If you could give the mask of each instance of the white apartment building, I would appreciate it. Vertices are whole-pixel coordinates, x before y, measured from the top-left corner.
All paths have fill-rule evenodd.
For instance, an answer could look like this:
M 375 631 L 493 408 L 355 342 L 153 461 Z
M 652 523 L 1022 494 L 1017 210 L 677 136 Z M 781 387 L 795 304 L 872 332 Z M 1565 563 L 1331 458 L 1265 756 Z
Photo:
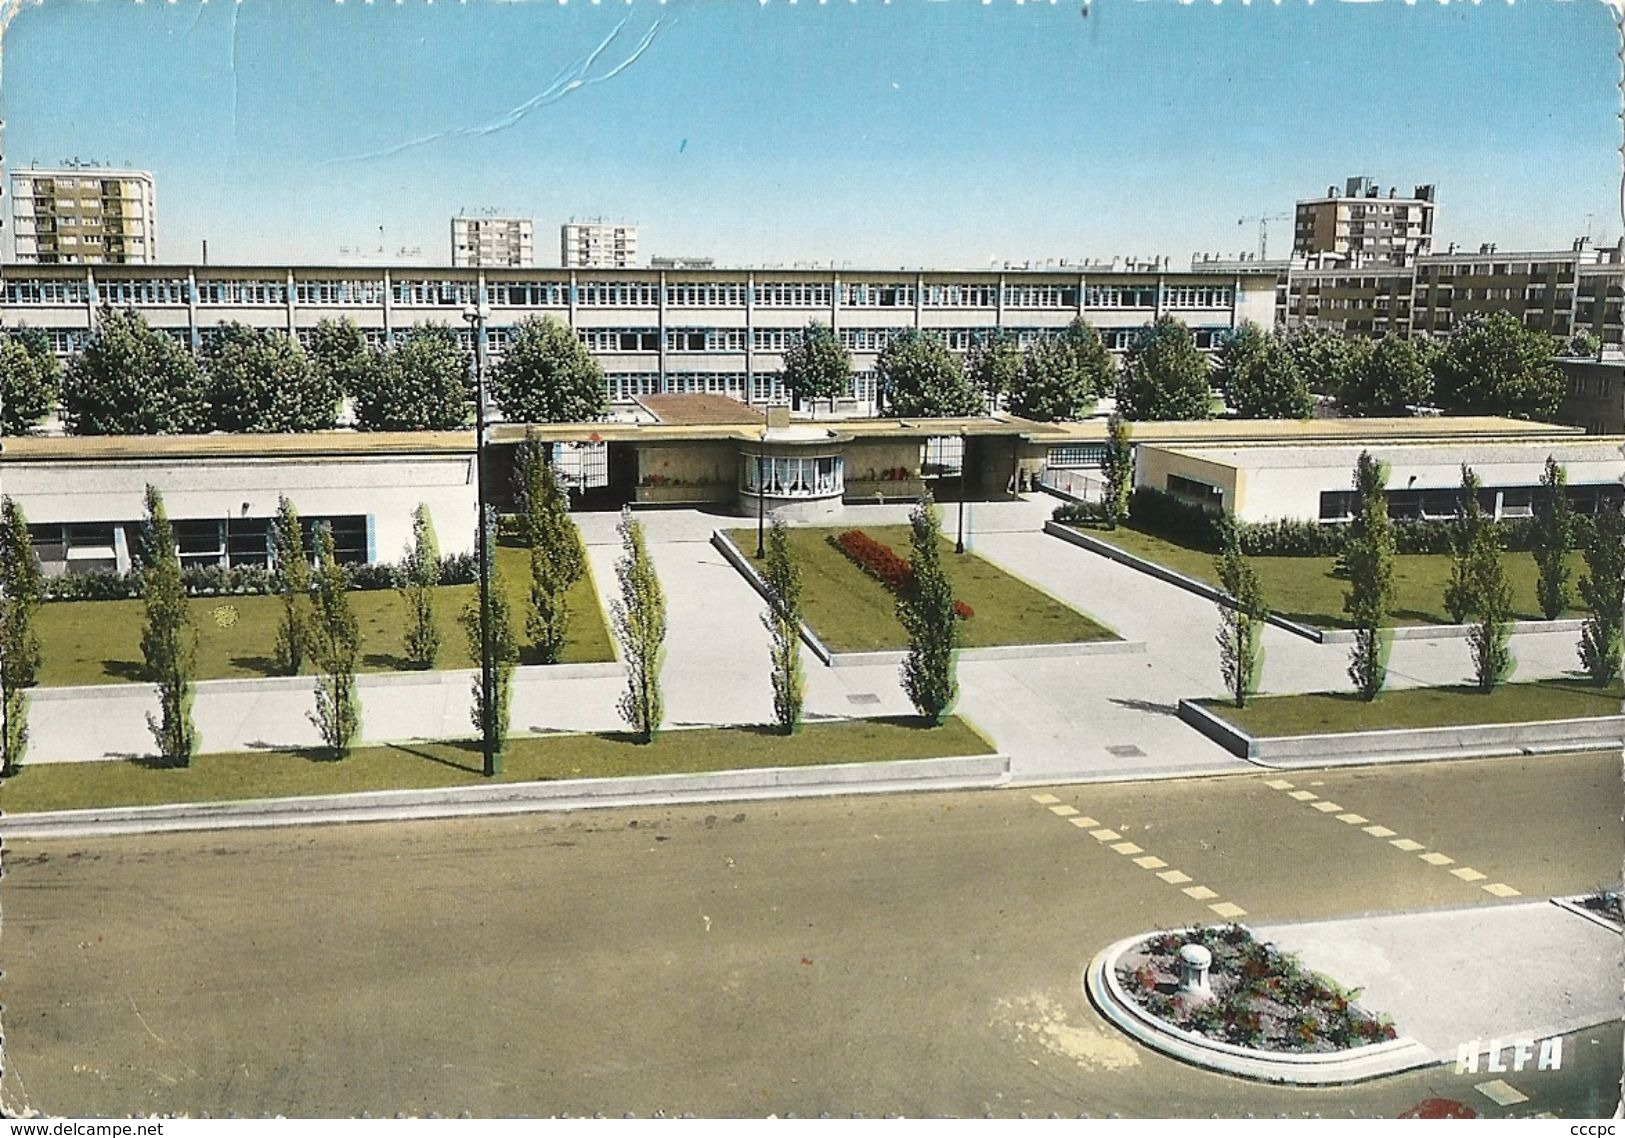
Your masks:
M 457 267 L 504 267 L 527 268 L 534 266 L 534 223 L 532 218 L 484 216 L 458 216 L 451 219 L 451 238 L 452 266 Z
M 573 220 L 561 226 L 561 266 L 565 268 L 607 268 L 622 269 L 635 267 L 637 260 L 638 227 L 634 225 L 606 223 L 599 219 L 587 223 Z
M 145 264 L 157 261 L 155 178 L 148 171 L 80 165 L 55 169 L 33 168 L 10 172 L 10 201 L 16 262 L 27 264 Z

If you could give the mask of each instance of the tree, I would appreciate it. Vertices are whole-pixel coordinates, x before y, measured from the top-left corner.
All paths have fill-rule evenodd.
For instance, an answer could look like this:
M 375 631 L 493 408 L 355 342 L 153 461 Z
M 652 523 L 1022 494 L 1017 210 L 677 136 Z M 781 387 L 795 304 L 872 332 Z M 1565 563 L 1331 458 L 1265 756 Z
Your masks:
M 623 510 L 618 528 L 624 553 L 616 568 L 621 594 L 620 599 L 611 603 L 612 621 L 621 646 L 629 683 L 618 704 L 619 711 L 641 742 L 651 742 L 663 719 L 663 702 L 659 677 L 667 628 L 665 601 L 640 523 L 633 519 L 629 510 Z
M 1372 350 L 1371 342 L 1363 337 L 1352 337 L 1321 327 L 1306 326 L 1293 329 L 1284 335 L 1283 341 L 1296 362 L 1311 392 L 1318 395 L 1340 396 L 1363 370 Z
M 1076 318 L 1056 337 L 1039 341 L 1026 353 L 1009 398 L 1009 411 L 1022 417 L 1043 421 L 1075 420 L 1088 413 L 1097 398 L 1115 383 L 1115 364 L 1096 331 L 1080 318 Z
M 342 393 L 328 374 L 313 367 L 295 339 L 275 331 L 231 323 L 221 325 L 205 338 L 203 354 L 211 428 L 225 432 L 284 433 L 332 429 Z
M 531 433 L 520 447 L 518 466 L 521 537 L 529 547 L 530 583 L 526 630 L 541 664 L 558 662 L 565 645 L 570 616 L 567 593 L 586 571 L 585 552 L 578 532 L 570 518 L 568 497 L 553 467 L 547 460 L 548 446 Z
M 1268 613 L 1258 575 L 1241 551 L 1239 528 L 1232 515 L 1226 514 L 1221 522 L 1223 553 L 1214 562 L 1223 596 L 1218 599 L 1221 623 L 1217 639 L 1220 647 L 1221 673 L 1227 692 L 1237 708 L 1245 707 L 1247 697 L 1255 692 L 1262 664 L 1261 637 Z
M 891 415 L 926 417 L 968 416 L 981 414 L 984 409 L 983 398 L 968 384 L 960 360 L 951 353 L 942 338 L 910 328 L 893 337 L 877 356 L 875 367 L 878 389 Z
M 26 689 L 37 682 L 40 663 L 40 642 L 33 620 L 44 595 L 43 578 L 22 508 L 9 496 L 0 497 L 0 778 L 15 775 L 25 756 L 29 734 L 27 725 L 29 705 Z
M 1572 509 L 1568 498 L 1566 470 L 1549 455 L 1541 478 L 1542 492 L 1537 513 L 1532 551 L 1537 567 L 1537 597 L 1546 620 L 1555 620 L 1571 607 L 1572 600 L 1568 552 L 1574 542 L 1574 525 Z
M 799 403 L 823 398 L 832 401 L 845 394 L 851 383 L 852 356 L 833 329 L 821 323 L 813 322 L 804 328 L 783 352 L 781 382 Z
M 371 390 L 377 385 L 376 373 L 381 365 L 381 354 L 369 347 L 361 330 L 348 317 L 337 321 L 327 319 L 321 320 L 312 331 L 307 352 L 311 367 L 321 383 L 340 393 L 341 397 L 355 397 L 357 392 Z
M 1314 399 L 1291 352 L 1272 337 L 1264 336 L 1259 344 L 1236 362 L 1229 381 L 1228 402 L 1240 417 L 1248 419 L 1306 419 L 1314 412 Z
M 1133 452 L 1129 440 L 1127 424 L 1120 411 L 1114 410 L 1108 419 L 1105 453 L 1102 469 L 1104 481 L 1103 500 L 1108 528 L 1115 529 L 1128 516 L 1133 480 Z
M 607 413 L 607 390 L 602 369 L 574 332 L 558 319 L 526 317 L 513 325 L 502 360 L 490 370 L 491 393 L 506 420 L 529 423 L 585 422 L 600 419 Z
M 1176 318 L 1164 315 L 1138 331 L 1128 350 L 1118 397 L 1119 410 L 1129 420 L 1197 420 L 1211 418 L 1212 410 L 1207 361 L 1197 348 L 1190 330 Z
M 19 328 L 0 333 L 0 435 L 24 435 L 56 406 L 61 386 L 61 370 L 44 332 L 37 329 Z
M 1566 354 L 1573 357 L 1599 357 L 1602 350 L 1603 342 L 1600 337 L 1591 331 L 1579 330 L 1572 334 L 1565 347 Z
M 337 561 L 331 527 L 324 522 L 316 528 L 317 563 L 309 646 L 318 675 L 315 692 L 316 712 L 309 717 L 318 730 L 332 758 L 346 759 L 360 731 L 361 714 L 355 676 L 360 646 L 359 626 L 348 597 L 349 581 L 343 567 Z
M 483 668 L 475 674 L 472 684 L 471 722 L 483 740 L 486 736 L 485 712 L 488 706 L 495 720 L 490 736 L 498 753 L 505 747 L 510 722 L 512 681 L 519 654 L 507 589 L 494 555 L 495 515 L 488 511 L 488 521 L 480 537 L 487 542 L 486 552 L 491 574 L 489 599 L 490 647 L 493 664 L 491 698 L 487 701 L 484 690 Z M 459 618 L 466 635 L 469 651 L 477 662 L 483 659 L 484 644 L 482 636 L 480 600 L 477 593 L 464 608 Z
M 443 325 L 423 324 L 410 329 L 405 338 L 386 351 L 376 367 L 367 369 L 353 379 L 359 385 L 350 391 L 357 428 L 368 431 L 406 431 L 455 429 L 463 426 L 469 417 L 471 384 L 468 360 L 452 330 Z
M 1477 588 L 1475 559 L 1479 554 L 1479 547 L 1486 524 L 1479 498 L 1482 488 L 1481 479 L 1464 463 L 1461 468 L 1462 482 L 1458 500 L 1458 516 L 1451 537 L 1453 559 L 1451 573 L 1444 592 L 1444 605 L 1454 624 L 1463 624 L 1476 612 Z
M 1392 606 L 1395 544 L 1392 522 L 1388 514 L 1385 490 L 1388 471 L 1367 451 L 1361 451 L 1354 473 L 1355 512 L 1344 554 L 1352 584 L 1343 604 L 1355 624 L 1355 639 L 1348 673 L 1362 699 L 1373 700 L 1384 685 L 1391 632 L 1384 624 Z
M 1512 596 L 1501 559 L 1501 543 L 1497 528 L 1492 522 L 1481 526 L 1475 536 L 1471 557 L 1472 608 L 1476 618 L 1467 635 L 1474 664 L 1476 681 L 1480 691 L 1488 693 L 1511 673 L 1513 661 L 1510 645 L 1510 624 L 1512 617 Z
M 406 657 L 412 667 L 425 670 L 433 668 L 440 648 L 441 638 L 435 616 L 435 589 L 439 582 L 439 550 L 428 507 L 421 502 L 413 512 L 413 538 L 406 550 L 402 565 L 402 582 L 399 590 L 407 610 L 404 641 Z
M 1233 329 L 1223 336 L 1214 364 L 1212 379 L 1213 386 L 1228 398 L 1232 384 L 1237 374 L 1263 353 L 1273 337 L 1253 321 L 1245 321 L 1238 327 Z
M 91 435 L 199 433 L 207 429 L 207 401 L 202 374 L 190 350 L 166 333 L 153 330 L 135 310 L 104 308 L 88 344 L 68 365 L 62 391 L 62 414 L 67 431 L 76 435 Z
M 941 563 L 941 533 L 930 493 L 925 494 L 911 514 L 911 583 L 898 600 L 897 613 L 909 636 L 910 648 L 902 670 L 904 689 L 920 715 L 939 725 L 944 720 L 957 696 L 955 651 L 958 632 L 951 585 Z
M 1579 596 L 1590 611 L 1583 624 L 1579 653 L 1582 664 L 1597 685 L 1610 683 L 1620 676 L 1622 652 L 1622 624 L 1625 620 L 1625 517 L 1617 507 L 1604 506 L 1596 516 L 1583 550 L 1587 571 L 1579 580 Z
M 283 603 L 283 613 L 278 629 L 274 653 L 277 670 L 285 675 L 297 675 L 302 668 L 308 647 L 310 614 L 310 562 L 304 546 L 302 522 L 295 507 L 285 496 L 279 496 L 278 512 L 273 527 L 273 540 L 278 589 Z
M 768 593 L 768 609 L 762 618 L 771 638 L 770 656 L 776 721 L 786 735 L 794 734 L 801 724 L 804 696 L 804 678 L 801 665 L 800 642 L 802 580 L 800 570 L 791 552 L 787 529 L 781 518 L 775 517 L 768 535 L 762 577 Z
M 969 382 L 986 396 L 989 402 L 996 406 L 1003 397 L 1013 391 L 1020 382 L 1024 359 L 1017 337 L 1001 328 L 978 335 L 967 356 L 966 367 Z
M 162 761 L 167 765 L 186 767 L 197 750 L 198 739 L 191 715 L 195 674 L 196 635 L 185 593 L 175 536 L 159 490 L 150 484 L 145 489 L 144 568 L 142 573 L 145 620 L 141 642 L 146 680 L 157 685 L 160 707 L 159 716 L 146 715 Z
M 1508 312 L 1470 317 L 1452 334 L 1435 362 L 1435 385 L 1440 405 L 1451 413 L 1497 415 L 1536 420 L 1548 420 L 1555 414 L 1565 390 L 1564 377 L 1555 360 L 1555 342 L 1545 333 L 1526 327 Z
M 1402 417 L 1412 414 L 1412 407 L 1430 403 L 1433 392 L 1433 380 L 1430 367 L 1430 353 L 1422 341 L 1390 335 L 1377 342 L 1358 366 L 1350 367 L 1345 383 L 1337 392 L 1340 405 L 1349 415 Z

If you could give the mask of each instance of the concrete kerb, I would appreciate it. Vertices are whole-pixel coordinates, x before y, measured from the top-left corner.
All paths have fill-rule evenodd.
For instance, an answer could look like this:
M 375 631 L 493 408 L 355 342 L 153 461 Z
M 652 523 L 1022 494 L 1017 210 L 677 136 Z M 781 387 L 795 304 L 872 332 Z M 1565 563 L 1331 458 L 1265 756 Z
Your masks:
M 1271 737 L 1254 736 L 1190 699 L 1178 703 L 1179 718 L 1236 756 L 1266 768 L 1317 767 L 1399 761 L 1419 761 L 1534 754 L 1625 747 L 1625 715 L 1521 723 L 1465 725 Z
M 1556 906 L 1616 934 L 1621 933 L 1621 927 L 1600 914 L 1592 912 L 1579 904 L 1580 897 L 1571 898 L 1553 897 L 1550 902 Z
M 740 572 L 765 601 L 771 604 L 771 594 L 765 582 L 750 561 L 722 530 L 714 530 L 710 539 L 712 544 L 736 570 Z M 801 639 L 825 666 L 833 666 L 832 653 L 803 620 L 799 626 Z
M 1009 781 L 1009 756 L 997 754 L 867 763 L 840 763 L 685 774 L 493 784 L 451 788 L 371 791 L 347 794 L 78 810 L 4 815 L 3 828 L 8 839 L 40 839 L 159 832 L 422 819 L 637 806 L 666 806 L 779 798 L 991 788 Z
M 1382 1077 L 1438 1062 L 1433 1052 L 1416 1040 L 1406 1037 L 1333 1052 L 1301 1053 L 1271 1052 L 1224 1043 L 1180 1028 L 1145 1010 L 1123 989 L 1116 976 L 1116 966 L 1122 955 L 1156 933 L 1147 932 L 1115 942 L 1096 955 L 1085 970 L 1084 985 L 1087 997 L 1108 1021 L 1149 1048 L 1196 1066 L 1259 1081 L 1300 1085 L 1340 1085 Z

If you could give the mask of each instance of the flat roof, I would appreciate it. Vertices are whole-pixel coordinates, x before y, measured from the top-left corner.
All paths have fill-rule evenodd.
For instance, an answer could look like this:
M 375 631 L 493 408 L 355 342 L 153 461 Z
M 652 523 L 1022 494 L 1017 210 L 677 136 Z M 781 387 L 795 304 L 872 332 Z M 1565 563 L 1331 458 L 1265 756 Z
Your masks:
M 1195 421 L 1129 422 L 1128 436 L 1138 443 L 1327 442 L 1377 442 L 1474 437 L 1530 440 L 1583 436 L 1584 428 L 1488 416 L 1431 416 L 1423 417 L 1286 420 L 1215 419 Z M 1050 436 L 1060 436 L 1062 441 L 1104 441 L 1108 426 L 1103 418 L 1072 423 L 1034 424 Z
M 759 426 L 765 421 L 762 412 L 728 396 L 716 393 L 682 393 L 637 396 L 634 401 L 663 424 L 706 425 L 748 425 Z
M 15 436 L 0 440 L 0 461 L 96 461 L 157 458 L 354 457 L 395 454 L 472 454 L 475 449 L 474 432 L 469 431 L 387 432 L 330 431 L 293 434 L 230 434 L 126 436 Z
M 1548 454 L 1562 464 L 1618 461 L 1625 470 L 1625 436 L 1584 436 L 1579 438 L 1543 440 L 1442 439 L 1419 441 L 1379 441 L 1358 445 L 1259 445 L 1232 447 L 1206 446 L 1158 446 L 1151 449 L 1233 467 L 1252 470 L 1291 469 L 1352 468 L 1362 450 L 1369 450 L 1381 460 L 1410 466 L 1444 464 L 1490 465 L 1510 462 L 1543 464 Z

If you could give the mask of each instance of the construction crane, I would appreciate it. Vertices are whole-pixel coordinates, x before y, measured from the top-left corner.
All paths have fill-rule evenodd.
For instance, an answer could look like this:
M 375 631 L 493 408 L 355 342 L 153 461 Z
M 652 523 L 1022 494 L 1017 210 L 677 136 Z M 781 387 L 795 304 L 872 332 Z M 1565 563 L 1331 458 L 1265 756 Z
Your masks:
M 1268 226 L 1271 221 L 1287 221 L 1292 220 L 1292 215 L 1283 213 L 1278 214 L 1249 216 L 1238 219 L 1238 227 L 1253 222 L 1258 222 L 1258 256 L 1261 261 L 1267 259 Z

